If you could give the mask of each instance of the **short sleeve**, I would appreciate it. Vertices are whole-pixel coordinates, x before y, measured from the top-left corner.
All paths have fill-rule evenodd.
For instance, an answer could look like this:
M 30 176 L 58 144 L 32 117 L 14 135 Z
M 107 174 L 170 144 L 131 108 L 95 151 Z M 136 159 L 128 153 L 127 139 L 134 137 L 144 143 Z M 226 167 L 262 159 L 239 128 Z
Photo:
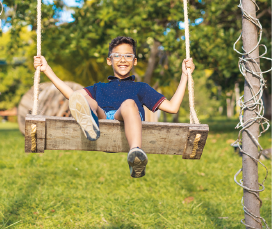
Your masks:
M 144 105 L 150 110 L 154 112 L 157 110 L 158 110 L 159 105 L 166 99 L 162 94 L 158 92 L 147 84 L 145 83 L 143 83 L 139 97 L 142 104 L 143 105 Z
M 92 85 L 94 86 L 89 86 L 84 88 L 84 89 L 88 94 L 90 97 L 96 100 L 96 87 L 97 89 L 96 84 Z

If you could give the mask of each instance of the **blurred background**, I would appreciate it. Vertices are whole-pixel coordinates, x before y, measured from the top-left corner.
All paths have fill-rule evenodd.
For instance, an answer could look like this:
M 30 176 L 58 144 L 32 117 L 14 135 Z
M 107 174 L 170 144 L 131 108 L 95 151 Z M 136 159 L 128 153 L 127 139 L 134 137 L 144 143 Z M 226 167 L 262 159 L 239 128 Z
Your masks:
M 206 228 L 244 228 L 240 221 L 245 216 L 241 204 L 243 189 L 234 183 L 233 177 L 241 167 L 242 161 L 238 146 L 230 147 L 237 137 L 239 131 L 234 129 L 238 122 L 239 107 L 236 102 L 243 94 L 244 80 L 238 69 L 239 56 L 233 49 L 233 45 L 241 33 L 242 21 L 241 11 L 237 6 L 240 0 L 189 0 L 190 37 L 191 55 L 196 66 L 193 76 L 195 84 L 195 106 L 200 122 L 209 125 L 209 134 L 201 160 L 183 160 L 179 155 L 164 155 L 148 154 L 149 162 L 146 176 L 140 179 L 130 179 L 126 154 L 121 154 L 64 150 L 58 151 L 47 151 L 43 154 L 24 154 L 24 116 L 31 111 L 33 104 L 33 79 L 34 75 L 33 58 L 36 54 L 36 0 L 0 0 L 4 6 L 0 36 L 0 172 L 1 179 L 0 192 L 0 228 L 102 228 L 113 229 L 120 228 L 147 229 L 183 228 L 187 229 Z M 169 99 L 172 97 L 178 85 L 182 71 L 181 66 L 185 53 L 183 5 L 181 0 L 44 0 L 42 7 L 42 53 L 57 75 L 75 90 L 99 82 L 107 82 L 107 77 L 112 74 L 112 68 L 106 64 L 109 42 L 117 36 L 129 36 L 137 40 L 137 52 L 138 64 L 132 72 L 138 81 L 146 82 Z M 42 73 L 41 76 L 39 107 L 39 114 L 62 116 L 70 116 L 67 101 Z M 262 201 L 261 215 L 271 226 L 271 127 L 259 140 L 263 149 L 260 159 L 268 169 L 269 174 L 265 184 L 265 191 L 260 194 Z M 271 0 L 257 0 L 260 10 L 256 13 L 263 27 L 262 42 L 268 49 L 266 56 L 271 56 Z M 178 114 L 174 115 L 163 113 L 155 114 L 159 121 L 176 122 L 189 122 L 188 92 L 187 91 Z M 271 73 L 264 74 L 267 83 L 263 96 L 266 117 L 271 119 Z M 261 67 L 264 72 L 271 68 L 271 62 L 261 60 Z M 268 175 L 261 165 L 258 173 L 260 182 Z M 235 47 L 242 52 L 242 42 Z M 260 46 L 260 55 L 264 52 L 264 48 Z
M 88 86 L 98 82 L 107 82 L 107 76 L 112 74 L 112 68 L 106 64 L 109 42 L 117 36 L 129 36 L 137 40 L 137 52 L 138 64 L 132 72 L 138 81 L 146 82 L 169 99 L 173 96 L 179 82 L 181 74 L 181 64 L 185 56 L 184 26 L 183 7 L 182 1 L 170 0 L 139 0 L 135 1 L 115 0 L 54 0 L 44 0 L 42 7 L 42 53 L 59 78 L 77 83 L 83 86 Z M 236 104 L 237 99 L 243 94 L 244 79 L 240 73 L 238 67 L 239 56 L 233 50 L 233 45 L 241 32 L 241 11 L 237 6 L 238 2 L 233 0 L 195 0 L 189 1 L 190 39 L 191 56 L 194 60 L 196 67 L 193 77 L 195 82 L 195 107 L 200 120 L 217 117 L 238 118 L 239 108 Z M 16 121 L 16 110 L 23 95 L 32 87 L 34 74 L 33 57 L 36 53 L 36 0 L 21 1 L 3 0 L 4 10 L 1 16 L 2 20 L 2 30 L 0 34 L 0 116 Z M 257 13 L 263 27 L 263 34 L 262 43 L 268 47 L 268 57 L 271 53 L 271 1 L 262 0 L 258 2 L 260 9 Z M 183 121 L 189 119 L 188 93 L 186 94 L 178 114 L 174 115 L 159 113 L 159 121 Z M 264 75 L 267 81 L 267 87 L 264 92 L 263 99 L 265 107 L 265 116 L 271 119 L 271 78 L 269 73 Z M 261 67 L 263 71 L 271 68 L 271 62 L 261 61 Z M 46 76 L 41 74 L 41 82 L 49 81 Z M 243 50 L 239 42 L 236 48 Z M 260 48 L 260 53 L 264 53 L 264 49 Z

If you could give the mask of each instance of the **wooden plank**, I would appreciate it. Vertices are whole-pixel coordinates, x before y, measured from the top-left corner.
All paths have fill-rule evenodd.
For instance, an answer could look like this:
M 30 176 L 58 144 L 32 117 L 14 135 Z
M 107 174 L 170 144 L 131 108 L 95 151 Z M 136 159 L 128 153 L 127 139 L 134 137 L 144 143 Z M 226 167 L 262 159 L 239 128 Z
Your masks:
M 196 155 L 194 159 L 200 159 L 203 152 L 203 150 L 205 146 L 208 135 L 209 128 L 208 130 L 204 130 L 197 132 L 201 134 L 201 137 L 199 142 L 198 143 L 198 148 L 196 152 Z M 191 128 L 193 128 L 192 126 Z
M 28 115 L 27 118 L 29 120 L 35 117 L 38 118 L 42 118 L 46 119 L 45 132 L 45 150 L 78 150 L 93 151 L 116 152 L 129 152 L 129 147 L 125 135 L 123 122 L 121 122 L 114 120 L 99 120 L 101 136 L 97 141 L 90 141 L 86 139 L 78 123 L 72 118 L 45 116 L 34 116 Z M 181 155 L 186 152 L 185 147 L 188 140 L 189 129 L 191 128 L 191 135 L 196 133 L 194 132 L 199 130 L 204 133 L 208 131 L 208 125 L 204 124 L 167 123 L 162 123 L 142 122 L 142 148 L 149 154 L 158 154 Z M 204 136 L 203 139 L 199 145 L 200 148 L 198 154 L 200 157 L 204 146 L 202 143 L 207 140 Z M 31 135 L 28 132 L 26 136 Z
M 31 144 L 32 146 L 31 139 L 31 126 L 32 124 L 36 124 L 36 130 L 37 128 L 36 135 L 36 140 L 37 148 L 36 153 L 43 153 L 45 149 L 46 125 L 46 119 L 40 116 L 31 116 L 31 119 L 30 117 L 26 117 L 25 122 L 25 152 L 28 153 L 33 153 L 31 150 Z
M 203 124 L 196 126 L 190 125 L 188 132 L 187 143 L 186 141 L 185 148 L 183 154 L 183 159 L 200 159 L 205 145 L 208 134 L 209 128 L 206 124 L 205 127 Z M 197 143 L 196 153 L 192 153 L 194 146 L 195 141 L 197 136 L 197 134 L 201 134 L 200 139 Z

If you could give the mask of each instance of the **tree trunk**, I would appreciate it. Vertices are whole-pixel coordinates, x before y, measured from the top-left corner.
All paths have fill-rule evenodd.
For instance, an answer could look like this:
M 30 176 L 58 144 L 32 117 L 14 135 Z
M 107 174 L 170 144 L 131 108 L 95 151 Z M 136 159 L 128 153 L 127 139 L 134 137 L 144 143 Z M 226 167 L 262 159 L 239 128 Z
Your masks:
M 264 89 L 263 97 L 262 100 L 263 98 L 264 108 L 264 114 L 265 118 L 269 119 L 270 121 L 271 119 L 271 94 L 269 94 L 269 90 L 268 89 Z
M 158 47 L 161 45 L 160 42 L 154 40 L 154 43 L 151 48 L 150 55 L 148 61 L 147 70 L 146 68 L 145 76 L 143 81 L 148 84 L 149 84 L 150 86 L 152 77 L 156 62 L 156 57 L 158 53 Z M 149 110 L 144 107 L 145 109 L 145 121 L 152 122 L 156 122 L 158 121 L 157 114 Z
M 158 122 L 158 118 L 157 111 L 155 112 L 150 111 L 146 106 L 142 106 L 144 107 L 145 115 L 145 121 L 150 122 Z
M 253 160 L 247 155 L 243 154 L 243 185 L 251 189 L 255 190 L 259 190 L 258 179 L 258 163 Z M 243 47 L 245 52 L 249 52 L 257 45 L 258 37 L 258 32 L 256 27 L 253 23 L 249 21 L 244 17 L 242 19 L 242 33 Z M 250 192 L 244 189 L 244 204 L 247 210 L 253 214 L 258 217 L 260 216 L 260 202 L 256 196 Z M 242 146 L 243 150 L 255 158 L 258 158 L 258 148 L 246 131 L 243 131 L 242 136 Z M 242 0 L 242 4 L 246 12 L 253 17 L 256 18 L 256 11 L 255 4 L 250 0 Z M 251 226 L 245 228 L 262 228 L 261 223 L 255 220 L 245 212 L 245 224 Z M 246 72 L 247 79 L 253 87 L 253 91 L 256 93 L 260 86 L 259 80 L 250 73 Z M 251 100 L 246 104 L 249 105 L 253 102 L 251 99 L 253 95 L 252 94 L 248 83 L 245 79 L 244 88 L 244 102 Z M 258 139 L 259 127 L 258 123 L 255 123 L 246 129 L 250 131 L 255 138 Z M 248 120 L 252 118 L 256 117 L 254 111 L 245 108 L 244 115 L 244 123 Z M 252 69 L 256 72 L 260 72 L 259 65 L 259 59 L 255 59 L 258 64 L 256 64 L 253 62 L 248 63 L 246 67 L 248 69 Z M 258 48 L 244 58 L 257 58 L 259 55 L 259 48 Z M 256 193 L 257 196 L 260 193 Z
M 179 122 L 178 118 L 179 120 L 179 109 L 178 112 L 175 114 L 173 114 L 173 123 L 178 123 Z
M 239 82 L 238 84 L 236 81 L 234 90 L 235 92 L 235 104 L 236 104 L 235 108 L 236 114 L 239 114 L 240 110 L 240 107 L 238 102 L 240 97 L 240 95 Z
M 226 99 L 227 107 L 227 117 L 229 118 L 233 117 L 234 113 L 234 95 L 232 91 L 230 92 L 228 92 L 227 95 L 228 96 L 230 97 Z
M 158 53 L 158 47 L 161 45 L 160 42 L 154 40 L 154 43 L 151 49 L 150 56 L 149 56 L 147 68 L 145 73 L 144 82 L 150 85 L 152 76 L 155 66 L 156 61 L 156 57 Z
M 227 107 L 227 117 L 230 118 L 232 117 L 231 100 L 232 99 L 228 98 L 226 99 Z
M 163 122 L 167 122 L 167 117 L 166 112 L 163 111 L 162 114 L 163 112 Z

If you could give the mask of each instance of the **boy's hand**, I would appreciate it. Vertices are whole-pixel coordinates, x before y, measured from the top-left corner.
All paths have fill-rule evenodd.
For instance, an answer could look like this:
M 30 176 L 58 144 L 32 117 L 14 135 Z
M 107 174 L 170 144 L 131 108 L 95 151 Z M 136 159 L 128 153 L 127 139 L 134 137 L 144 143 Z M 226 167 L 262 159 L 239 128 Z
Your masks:
M 41 69 L 39 69 L 43 72 L 45 72 L 47 69 L 49 65 L 47 63 L 46 59 L 42 56 L 34 56 L 34 66 L 35 70 L 38 66 L 41 66 Z
M 192 74 L 195 68 L 195 64 L 194 66 L 193 59 L 191 58 L 187 59 L 184 59 L 182 65 L 182 71 L 186 76 L 187 74 L 187 67 L 188 69 L 189 67 Z

